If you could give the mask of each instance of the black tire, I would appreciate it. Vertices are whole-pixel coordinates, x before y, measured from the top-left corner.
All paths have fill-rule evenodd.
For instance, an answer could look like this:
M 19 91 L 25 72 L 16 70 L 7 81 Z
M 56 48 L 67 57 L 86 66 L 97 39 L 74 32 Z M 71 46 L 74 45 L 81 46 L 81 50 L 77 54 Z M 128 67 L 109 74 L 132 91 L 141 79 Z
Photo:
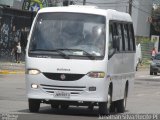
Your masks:
M 138 71 L 138 63 L 136 66 L 136 71 Z
M 40 104 L 40 100 L 33 99 L 29 99 L 28 101 L 29 107 L 29 111 L 32 112 L 39 112 Z
M 150 75 L 153 75 L 153 73 L 154 72 L 150 71 Z
M 109 89 L 107 98 L 107 102 L 100 102 L 99 105 L 99 114 L 102 115 L 108 115 L 110 113 L 112 101 L 112 91 L 110 87 Z
M 61 109 L 65 110 L 69 108 L 69 105 L 65 104 L 60 105 L 61 107 Z
M 154 72 L 154 75 L 157 75 L 157 72 Z
M 122 113 L 125 112 L 127 100 L 127 91 L 129 90 L 125 89 L 124 94 L 124 99 L 120 100 L 119 100 L 116 102 L 117 110 L 118 113 Z
M 95 106 L 91 104 L 91 105 L 88 106 L 88 109 L 91 111 L 93 111 L 94 107 Z
M 51 108 L 54 109 L 58 109 L 59 107 L 59 105 L 57 104 L 51 104 Z
M 116 102 L 112 102 L 110 109 L 110 113 L 116 113 Z
M 136 66 L 136 71 L 138 71 L 138 66 Z

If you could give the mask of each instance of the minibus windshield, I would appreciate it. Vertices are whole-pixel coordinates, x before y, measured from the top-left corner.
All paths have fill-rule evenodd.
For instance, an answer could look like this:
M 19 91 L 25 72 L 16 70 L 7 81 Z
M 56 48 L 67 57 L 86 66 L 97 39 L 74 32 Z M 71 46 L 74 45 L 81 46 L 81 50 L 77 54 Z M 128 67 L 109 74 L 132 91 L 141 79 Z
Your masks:
M 105 54 L 105 41 L 106 37 L 105 26 L 105 16 L 90 14 L 74 13 L 60 12 L 52 13 L 54 12 L 50 13 L 40 13 L 37 17 L 31 36 L 31 39 L 29 49 L 29 55 L 35 55 L 33 56 L 39 55 L 42 53 L 48 56 L 51 55 L 52 57 L 56 56 L 62 57 L 63 54 L 63 56 L 67 56 L 67 58 L 76 58 L 76 57 L 85 59 L 91 58 L 96 59 L 100 58 L 103 59 Z M 56 50 L 58 50 L 58 52 L 54 52 Z M 52 54 L 51 51 L 53 51 L 53 52 Z

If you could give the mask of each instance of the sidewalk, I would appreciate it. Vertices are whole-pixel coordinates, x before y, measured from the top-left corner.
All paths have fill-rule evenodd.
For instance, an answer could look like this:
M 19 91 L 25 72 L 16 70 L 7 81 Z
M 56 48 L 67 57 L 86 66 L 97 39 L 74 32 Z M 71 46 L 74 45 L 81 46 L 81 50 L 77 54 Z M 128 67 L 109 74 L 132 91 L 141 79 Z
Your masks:
M 25 72 L 25 62 L 20 63 L 8 62 L 0 62 L 0 74 L 24 74 Z
M 138 67 L 138 71 L 145 71 L 150 69 L 150 66 L 148 65 L 139 65 Z

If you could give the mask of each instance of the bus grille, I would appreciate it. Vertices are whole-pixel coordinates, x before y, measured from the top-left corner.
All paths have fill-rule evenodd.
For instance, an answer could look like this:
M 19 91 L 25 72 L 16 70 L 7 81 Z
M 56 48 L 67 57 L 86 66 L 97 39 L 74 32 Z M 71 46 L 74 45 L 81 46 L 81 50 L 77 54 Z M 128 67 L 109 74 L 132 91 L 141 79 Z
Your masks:
M 85 74 L 74 74 L 60 73 L 43 73 L 44 76 L 48 78 L 53 80 L 64 81 L 73 81 L 81 79 Z
M 84 90 L 85 92 L 86 87 L 84 86 L 60 86 L 50 85 L 40 84 L 41 87 L 45 92 L 53 94 L 55 91 L 65 91 L 70 92 L 71 95 L 77 95 L 83 92 Z

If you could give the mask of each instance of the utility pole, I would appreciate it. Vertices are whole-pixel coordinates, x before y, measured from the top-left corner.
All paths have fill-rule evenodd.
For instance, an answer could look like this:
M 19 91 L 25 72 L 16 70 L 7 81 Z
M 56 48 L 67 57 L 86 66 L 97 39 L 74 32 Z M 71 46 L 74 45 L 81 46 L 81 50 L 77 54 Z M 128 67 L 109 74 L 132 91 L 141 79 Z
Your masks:
M 132 15 L 132 8 L 133 0 L 129 0 L 129 14 Z
M 86 0 L 83 0 L 83 5 L 87 4 L 86 3 Z

